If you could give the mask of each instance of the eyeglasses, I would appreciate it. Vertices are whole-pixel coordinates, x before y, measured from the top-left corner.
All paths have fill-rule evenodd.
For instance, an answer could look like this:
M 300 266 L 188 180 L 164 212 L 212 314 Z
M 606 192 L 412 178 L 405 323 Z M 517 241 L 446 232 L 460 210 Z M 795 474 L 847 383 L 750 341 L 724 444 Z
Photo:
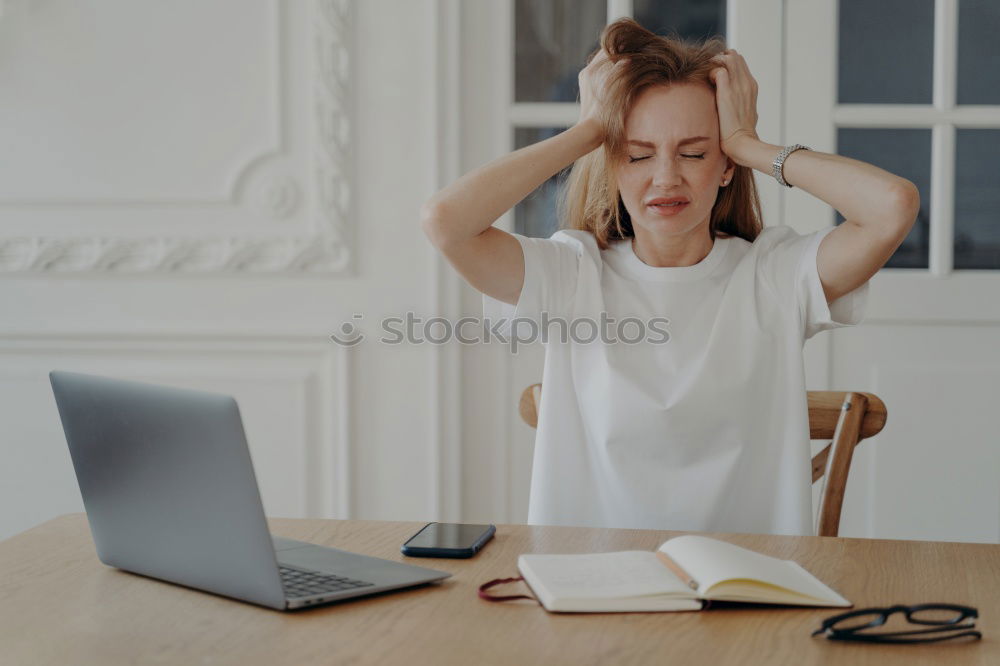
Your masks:
M 812 636 L 823 634 L 830 640 L 894 643 L 934 642 L 970 636 L 980 640 L 981 632 L 973 630 L 978 613 L 976 608 L 957 605 L 938 603 L 929 603 L 919 605 L 861 609 L 828 618 L 823 621 L 821 628 L 813 632 Z M 885 624 L 889 616 L 897 612 L 904 613 L 907 620 L 914 625 L 929 625 L 933 628 L 888 632 L 868 631 Z M 953 632 L 946 635 L 931 635 L 944 632 Z M 972 621 L 963 624 L 968 618 Z

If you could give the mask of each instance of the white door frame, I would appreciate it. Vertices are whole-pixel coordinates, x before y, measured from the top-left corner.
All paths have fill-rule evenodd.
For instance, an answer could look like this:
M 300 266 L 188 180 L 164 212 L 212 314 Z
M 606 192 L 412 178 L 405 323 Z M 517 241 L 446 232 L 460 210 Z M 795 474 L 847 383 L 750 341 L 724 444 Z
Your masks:
M 920 452 L 947 450 L 953 456 L 987 467 L 995 458 L 996 438 L 975 432 L 982 417 L 975 413 L 962 420 L 941 410 L 916 414 L 927 401 L 927 384 L 900 389 L 900 376 L 910 376 L 936 383 L 942 395 L 940 404 L 967 405 L 980 404 L 984 397 L 971 391 L 989 381 L 975 378 L 1000 375 L 988 337 L 1000 324 L 1000 270 L 953 270 L 955 128 L 1000 128 L 1000 107 L 955 106 L 957 48 L 958 0 L 937 0 L 935 7 L 934 77 L 932 105 L 837 105 L 838 0 L 796 0 L 785 3 L 786 82 L 785 111 L 786 143 L 801 142 L 821 151 L 835 153 L 837 127 L 927 128 L 931 130 L 931 242 L 928 269 L 882 268 L 872 279 L 866 319 L 858 330 L 826 333 L 832 348 L 827 376 L 846 376 L 865 385 L 834 388 L 863 390 L 894 389 L 901 400 L 888 404 L 889 426 L 873 443 L 859 447 L 852 469 L 840 533 L 871 537 L 897 536 L 907 530 L 905 538 L 950 538 L 960 531 L 963 539 L 980 539 L 999 525 L 984 526 L 997 507 L 967 508 L 945 529 L 930 519 L 920 526 L 920 513 L 933 503 L 920 506 L 911 488 L 931 489 L 943 496 L 960 497 L 969 489 L 946 478 L 949 471 L 919 462 Z M 801 220 L 808 230 L 829 226 L 832 214 L 828 205 L 794 188 L 784 198 L 784 219 Z M 934 427 L 947 418 L 957 419 L 947 425 L 955 441 L 933 441 L 913 420 L 934 419 Z M 982 495 L 997 494 L 995 486 L 975 489 Z

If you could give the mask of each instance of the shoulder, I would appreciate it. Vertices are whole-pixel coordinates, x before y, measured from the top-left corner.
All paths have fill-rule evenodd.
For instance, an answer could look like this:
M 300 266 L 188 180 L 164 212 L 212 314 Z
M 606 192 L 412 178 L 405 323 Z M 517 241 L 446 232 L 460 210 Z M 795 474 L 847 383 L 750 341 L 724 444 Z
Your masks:
M 581 257 L 588 257 L 598 262 L 601 260 L 601 253 L 596 239 L 592 233 L 588 231 L 577 229 L 562 229 L 551 235 L 550 240 L 561 243 L 573 249 L 576 254 Z
M 764 227 L 751 246 L 755 251 L 763 251 L 773 249 L 776 247 L 797 241 L 805 236 L 788 225 L 776 225 L 772 226 Z
M 742 241 L 747 244 L 746 254 L 751 257 L 758 258 L 765 262 L 779 261 L 785 263 L 789 261 L 794 263 L 796 259 L 802 259 L 817 247 L 822 238 L 832 227 L 817 231 L 802 233 L 787 225 L 775 225 L 763 229 L 752 244 Z

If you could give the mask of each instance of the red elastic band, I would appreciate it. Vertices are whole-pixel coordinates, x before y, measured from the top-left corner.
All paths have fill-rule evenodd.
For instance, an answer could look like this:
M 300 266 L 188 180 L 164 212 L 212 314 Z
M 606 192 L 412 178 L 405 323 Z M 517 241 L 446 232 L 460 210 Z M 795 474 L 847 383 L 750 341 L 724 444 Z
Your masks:
M 495 579 L 481 585 L 478 589 L 478 596 L 486 601 L 497 602 L 521 599 L 527 599 L 537 601 L 534 596 L 522 595 L 494 596 L 485 591 L 497 585 L 523 581 L 523 577 L 516 577 L 514 578 Z

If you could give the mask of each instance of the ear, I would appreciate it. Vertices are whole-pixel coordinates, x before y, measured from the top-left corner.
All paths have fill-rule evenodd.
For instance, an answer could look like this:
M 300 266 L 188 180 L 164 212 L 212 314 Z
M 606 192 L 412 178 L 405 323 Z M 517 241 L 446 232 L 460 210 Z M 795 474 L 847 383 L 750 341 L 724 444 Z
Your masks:
M 720 185 L 724 183 L 727 185 L 731 183 L 733 176 L 735 172 L 736 165 L 731 159 L 727 157 L 727 164 L 721 178 Z

